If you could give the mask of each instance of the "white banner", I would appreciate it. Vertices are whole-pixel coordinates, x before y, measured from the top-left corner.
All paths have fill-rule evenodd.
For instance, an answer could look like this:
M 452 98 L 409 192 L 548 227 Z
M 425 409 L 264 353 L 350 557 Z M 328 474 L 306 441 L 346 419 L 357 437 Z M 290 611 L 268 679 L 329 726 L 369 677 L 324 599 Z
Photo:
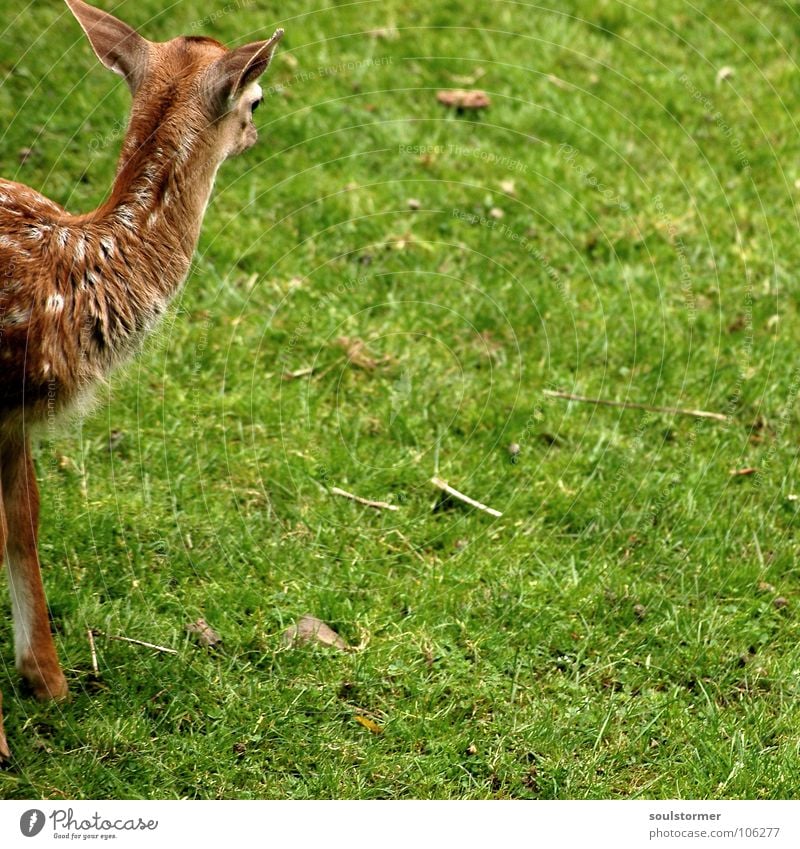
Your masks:
M 200 802 L 162 801 L 0 802 L 0 847 L 27 847 L 75 844 L 154 847 L 189 849 L 299 846 L 311 849 L 366 849 L 398 846 L 404 849 L 491 847 L 613 847 L 617 849 L 656 847 L 789 847 L 800 847 L 800 802 L 494 801 L 477 802 L 397 801 Z

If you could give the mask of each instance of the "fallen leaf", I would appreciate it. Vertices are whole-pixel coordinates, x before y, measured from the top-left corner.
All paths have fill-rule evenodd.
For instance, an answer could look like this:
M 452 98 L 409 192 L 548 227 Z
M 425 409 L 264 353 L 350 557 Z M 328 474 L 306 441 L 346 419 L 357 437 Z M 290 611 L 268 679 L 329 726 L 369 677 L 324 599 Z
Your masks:
M 370 371 L 387 362 L 391 359 L 387 356 L 376 358 L 370 354 L 364 341 L 356 337 L 349 337 L 343 336 L 336 339 L 336 344 L 345 350 L 349 363 L 355 367 Z
M 202 617 L 195 622 L 187 625 L 186 630 L 190 633 L 195 635 L 199 644 L 205 648 L 214 649 L 222 643 L 222 638 L 208 624 Z
M 355 715 L 355 721 L 371 732 L 377 735 L 382 734 L 384 729 L 370 718 L 362 715 Z
M 486 108 L 490 105 L 490 100 L 487 94 L 481 90 L 454 89 L 452 90 L 445 90 L 437 92 L 437 98 L 438 102 L 448 107 L 453 108 L 459 111 L 470 110 L 478 110 Z
M 732 476 L 746 476 L 751 475 L 757 473 L 757 468 L 753 467 L 747 467 L 743 468 L 730 470 L 729 474 Z
M 309 614 L 305 614 L 293 625 L 288 628 L 282 635 L 283 643 L 290 647 L 312 641 L 316 641 L 326 646 L 331 646 L 343 650 L 347 650 L 351 648 L 340 636 L 323 621 Z
M 727 330 L 730 334 L 741 330 L 746 327 L 746 320 L 745 316 L 740 314 L 736 316 L 732 322 L 728 325 Z

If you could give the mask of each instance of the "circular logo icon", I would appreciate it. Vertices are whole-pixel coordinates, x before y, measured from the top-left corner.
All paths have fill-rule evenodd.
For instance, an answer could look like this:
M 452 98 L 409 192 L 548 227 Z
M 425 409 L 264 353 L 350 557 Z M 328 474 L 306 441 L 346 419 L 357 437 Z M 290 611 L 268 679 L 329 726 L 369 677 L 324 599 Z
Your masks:
M 20 821 L 20 829 L 23 835 L 29 837 L 33 837 L 39 834 L 42 830 L 45 824 L 45 816 L 43 812 L 37 809 L 31 809 L 22 814 Z

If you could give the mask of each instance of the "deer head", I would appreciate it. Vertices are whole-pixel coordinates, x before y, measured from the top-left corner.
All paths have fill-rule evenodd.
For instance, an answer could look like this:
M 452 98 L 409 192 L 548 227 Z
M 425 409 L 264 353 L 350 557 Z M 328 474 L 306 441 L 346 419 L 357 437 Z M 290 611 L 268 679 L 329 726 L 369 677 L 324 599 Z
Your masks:
M 258 80 L 268 67 L 284 31 L 279 28 L 268 40 L 256 41 L 230 51 L 210 37 L 181 36 L 162 43 L 149 41 L 119 19 L 80 0 L 64 0 L 83 29 L 100 61 L 108 68 L 124 78 L 132 93 L 131 129 L 140 123 L 153 133 L 153 118 L 157 118 L 161 130 L 172 123 L 177 142 L 184 141 L 190 144 L 201 138 L 207 154 L 219 162 L 251 147 L 258 139 L 252 116 L 263 99 Z M 134 138 L 139 146 L 147 144 L 148 138 Z

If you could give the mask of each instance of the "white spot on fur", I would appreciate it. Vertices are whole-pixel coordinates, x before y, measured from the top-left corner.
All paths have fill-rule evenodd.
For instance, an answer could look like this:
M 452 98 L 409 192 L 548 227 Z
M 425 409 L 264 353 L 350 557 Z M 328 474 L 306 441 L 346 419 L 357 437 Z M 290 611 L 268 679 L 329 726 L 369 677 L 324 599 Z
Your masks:
M 62 248 L 67 246 L 69 239 L 70 233 L 68 229 L 61 227 L 59 227 L 56 232 L 56 238 L 59 244 Z
M 45 360 L 42 367 L 42 376 L 46 378 L 50 374 L 51 368 L 51 364 Z
M 64 304 L 64 300 L 63 296 L 57 293 L 54 293 L 49 296 L 46 303 L 46 311 L 53 313 L 59 313 L 63 310 Z
M 85 259 L 86 234 L 81 233 L 75 245 L 74 252 L 74 260 L 77 262 L 81 262 Z
M 113 256 L 115 249 L 114 240 L 109 236 L 102 236 L 100 239 L 100 243 L 103 248 L 105 252 L 108 256 Z
M 149 189 L 142 187 L 137 190 L 135 194 L 137 203 L 144 208 L 148 207 L 152 199 L 152 193 Z
M 3 321 L 6 326 L 19 326 L 27 323 L 30 318 L 31 313 L 30 309 L 22 308 L 13 308 L 4 314 Z
M 147 222 L 147 227 L 151 228 L 159 221 L 159 216 L 158 212 L 154 210 L 148 217 Z
M 130 229 L 134 228 L 135 220 L 133 211 L 129 205 L 124 204 L 117 207 L 116 214 L 117 220 L 125 226 Z

